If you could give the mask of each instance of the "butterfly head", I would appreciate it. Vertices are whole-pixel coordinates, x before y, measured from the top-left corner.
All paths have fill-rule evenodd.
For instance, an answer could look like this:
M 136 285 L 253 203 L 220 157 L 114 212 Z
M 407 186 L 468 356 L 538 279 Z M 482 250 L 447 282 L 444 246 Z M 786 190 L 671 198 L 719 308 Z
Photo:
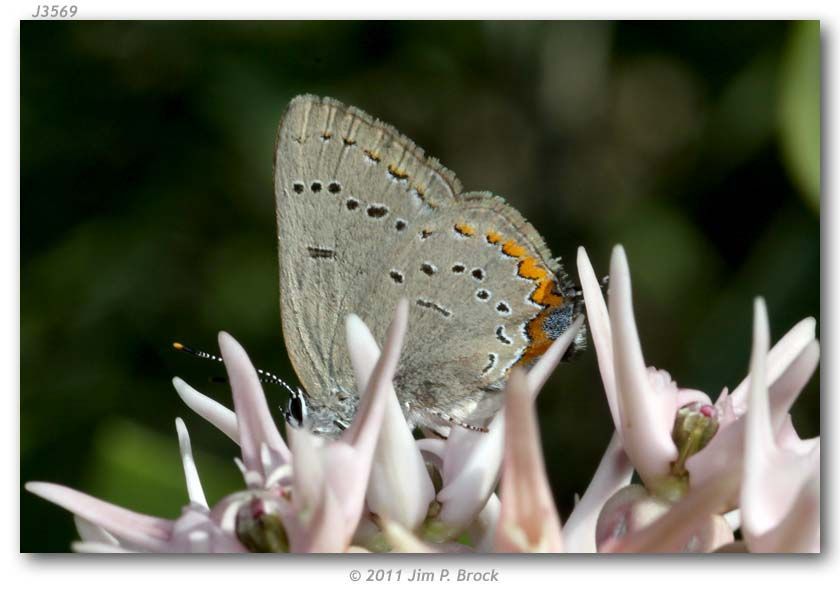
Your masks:
M 348 426 L 352 419 L 347 417 L 341 410 L 336 410 L 336 404 L 334 398 L 327 402 L 315 402 L 304 393 L 299 387 L 290 396 L 284 412 L 285 419 L 290 426 L 299 429 L 305 429 L 313 433 L 331 438 L 339 436 Z

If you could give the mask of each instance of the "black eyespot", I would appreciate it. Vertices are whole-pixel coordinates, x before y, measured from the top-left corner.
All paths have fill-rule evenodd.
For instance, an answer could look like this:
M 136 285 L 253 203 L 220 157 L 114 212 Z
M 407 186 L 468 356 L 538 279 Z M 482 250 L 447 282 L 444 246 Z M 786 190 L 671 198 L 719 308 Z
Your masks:
M 499 313 L 506 314 L 510 313 L 510 307 L 504 302 L 500 302 L 496 305 L 496 309 Z
M 367 214 L 369 217 L 378 219 L 384 217 L 388 214 L 388 207 L 381 205 L 370 205 L 367 210 Z
M 341 190 L 341 185 L 337 182 L 331 182 L 328 187 L 328 191 L 333 194 L 338 194 Z
M 351 210 L 355 210 L 359 207 L 359 203 L 356 199 L 352 198 L 350 198 L 346 201 L 346 205 L 347 209 Z
M 401 219 L 397 219 L 395 223 L 395 228 L 397 231 L 401 231 L 405 230 L 407 225 L 406 221 L 405 221 Z
M 293 191 L 298 194 L 299 194 L 303 193 L 304 189 L 304 185 L 303 184 L 298 182 L 293 184 Z
M 434 275 L 437 269 L 433 264 L 429 263 L 423 263 L 420 268 L 423 273 L 429 276 Z
M 479 289 L 476 293 L 476 297 L 480 300 L 485 301 L 490 298 L 490 294 L 487 290 L 483 289 Z
M 457 273 L 463 273 L 465 270 L 465 266 L 462 264 L 456 264 L 451 267 L 452 272 Z
M 317 193 L 321 191 L 322 187 L 322 186 L 321 182 L 316 181 L 311 184 L 311 188 L 312 192 Z
M 479 281 L 484 279 L 484 275 L 485 275 L 483 270 L 479 268 L 475 268 L 471 272 L 472 277 Z

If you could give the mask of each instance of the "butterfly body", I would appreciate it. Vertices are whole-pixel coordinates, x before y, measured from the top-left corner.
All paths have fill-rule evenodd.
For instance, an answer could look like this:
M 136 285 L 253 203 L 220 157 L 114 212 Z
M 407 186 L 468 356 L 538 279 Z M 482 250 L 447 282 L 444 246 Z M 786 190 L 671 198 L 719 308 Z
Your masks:
M 282 323 L 289 357 L 306 391 L 310 429 L 332 435 L 351 422 L 359 401 L 344 335 L 345 316 L 354 312 L 369 326 L 376 340 L 382 341 L 396 302 L 406 296 L 411 305 L 407 338 L 394 382 L 398 397 L 411 423 L 443 431 L 452 425 L 480 428 L 498 411 L 503 383 L 513 365 L 530 365 L 570 324 L 579 311 L 576 297 L 539 234 L 515 209 L 491 193 L 463 192 L 457 177 L 392 127 L 335 100 L 302 95 L 291 102 L 278 131 L 275 164 L 275 188 L 278 230 Z

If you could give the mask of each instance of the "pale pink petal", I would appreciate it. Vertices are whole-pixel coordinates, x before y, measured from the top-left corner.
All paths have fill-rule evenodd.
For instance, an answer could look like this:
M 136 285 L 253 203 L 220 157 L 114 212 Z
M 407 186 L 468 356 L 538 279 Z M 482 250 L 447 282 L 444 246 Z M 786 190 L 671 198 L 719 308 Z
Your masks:
M 382 426 L 372 463 L 366 498 L 370 512 L 396 522 L 412 530 L 418 527 L 424 520 L 435 494 L 434 489 L 422 456 L 404 416 L 390 379 L 383 389 L 385 397 L 385 409 Z M 352 334 L 355 351 L 351 352 L 351 360 L 354 355 L 359 390 L 368 387 L 373 369 L 380 356 L 380 352 L 376 342 L 369 330 L 361 321 L 352 324 L 348 319 L 348 346 Z M 404 313 L 407 308 L 406 302 L 401 302 L 397 311 Z
M 397 305 L 394 318 L 388 331 L 383 349 L 377 360 L 375 356 L 378 349 L 372 340 L 368 329 L 354 314 L 347 318 L 347 342 L 356 375 L 358 389 L 363 389 L 358 410 L 351 426 L 344 432 L 338 441 L 327 445 L 327 478 L 339 501 L 346 518 L 355 526 L 361 515 L 369 482 L 374 455 L 384 420 L 386 405 L 393 392 L 393 381 L 407 327 L 408 303 L 403 299 Z M 419 456 L 419 452 L 416 448 L 412 450 Z
M 247 551 L 233 534 L 225 531 L 215 522 L 211 519 L 209 511 L 190 508 L 186 508 L 178 519 L 174 522 L 172 534 L 166 551 L 172 553 L 242 553 Z
M 396 397 L 391 388 L 386 406 L 383 425 L 372 466 L 367 495 L 367 501 L 370 511 L 384 518 L 394 521 L 411 530 L 419 527 L 427 515 L 429 507 L 435 496 L 435 490 L 421 453 L 416 444 Z
M 220 348 L 231 386 L 238 424 L 239 440 L 243 460 L 248 470 L 260 472 L 265 476 L 261 454 L 261 447 L 264 443 L 273 453 L 277 465 L 289 463 L 291 458 L 289 451 L 274 422 L 268 407 L 257 373 L 244 349 L 234 338 L 225 332 L 220 332 L 218 338 Z
M 815 340 L 815 334 L 816 322 L 814 318 L 809 317 L 799 322 L 773 346 L 767 357 L 767 384 L 771 385 L 787 370 L 789 366 L 811 342 Z M 725 400 L 730 406 L 726 412 L 732 414 L 736 417 L 742 415 L 746 410 L 748 389 L 750 384 L 749 374 Z M 728 425 L 728 420 L 721 420 L 721 427 Z
M 598 552 L 611 552 L 623 542 L 623 538 L 634 535 L 648 526 L 661 516 L 667 513 L 671 506 L 669 502 L 654 495 L 641 484 L 631 484 L 622 488 L 608 498 L 598 516 L 594 533 L 594 543 Z
M 787 513 L 775 528 L 760 536 L 750 534 L 746 542 L 751 552 L 758 553 L 775 552 L 798 553 L 820 553 L 820 479 L 819 466 L 813 469 L 810 477 L 803 483 L 793 503 Z
M 801 439 L 794 428 L 790 415 L 787 415 L 782 424 L 776 436 L 776 442 L 781 449 L 802 455 L 811 453 L 820 443 L 820 438 L 818 437 L 807 439 Z
M 809 454 L 803 455 L 785 451 L 776 445 L 772 424 L 767 387 L 768 375 L 767 371 L 769 338 L 769 326 L 764 302 L 759 298 L 755 304 L 754 334 L 746 422 L 743 483 L 741 491 L 742 528 L 748 547 L 761 552 L 797 551 L 782 544 L 787 538 L 778 532 L 788 530 L 789 519 L 813 523 L 803 528 L 811 533 L 819 530 L 819 521 L 812 509 L 801 515 L 793 513 L 796 506 L 803 497 L 803 492 L 819 473 L 820 452 L 818 446 Z M 804 502 L 805 506 L 811 506 L 807 493 Z M 792 545 L 800 549 L 803 544 L 797 543 Z
M 98 543 L 115 546 L 119 546 L 119 541 L 111 534 L 101 527 L 77 515 L 74 515 L 74 521 L 78 532 L 82 541 L 89 542 Z
M 600 284 L 587 255 L 583 247 L 579 247 L 577 258 L 578 272 L 584 297 L 588 326 L 597 355 L 597 359 L 602 381 L 610 410 L 617 433 L 621 438 L 621 417 L 615 389 L 615 371 L 613 357 L 613 339 L 609 313 L 603 295 Z
M 779 432 L 788 416 L 789 411 L 815 372 L 819 364 L 820 352 L 819 343 L 813 339 L 788 365 L 786 369 L 771 383 L 768 391 L 771 415 L 771 427 L 774 432 Z
M 64 486 L 43 482 L 29 482 L 24 486 L 28 491 L 61 507 L 104 529 L 113 535 L 147 551 L 158 552 L 165 551 L 173 529 L 172 521 L 140 514 L 117 506 Z
M 176 428 L 178 437 L 182 463 L 185 477 L 188 494 L 191 503 L 207 509 L 208 505 L 201 483 L 193 457 L 189 435 L 185 425 L 182 419 L 176 417 Z
M 323 440 L 306 429 L 290 427 L 286 429 L 291 448 L 293 475 L 292 503 L 298 513 L 307 515 L 316 511 L 322 501 L 326 484 L 325 477 Z
M 488 499 L 484 507 L 475 519 L 471 524 L 467 531 L 476 552 L 488 553 L 493 551 L 497 527 L 501 509 L 501 503 L 497 495 L 494 492 Z
M 287 527 L 290 543 L 290 552 L 295 553 L 333 553 L 344 552 L 349 545 L 356 522 L 350 523 L 345 520 L 340 504 L 329 487 L 325 486 L 320 504 L 312 514 L 298 514 L 297 518 L 303 521 L 302 531 L 305 535 L 295 535 L 295 530 Z
M 132 551 L 122 547 L 101 542 L 91 542 L 83 541 L 81 542 L 72 542 L 71 547 L 72 551 L 76 553 L 93 554 L 132 553 Z
M 735 538 L 734 531 L 727 519 L 721 515 L 711 515 L 705 523 L 696 531 L 684 548 L 684 552 L 704 553 L 715 552 L 721 548 L 735 542 Z
M 348 348 L 356 379 L 358 389 L 363 389 L 357 413 L 351 425 L 341 436 L 341 440 L 359 449 L 368 447 L 372 457 L 379 433 L 389 390 L 399 359 L 408 321 L 408 301 L 403 298 L 397 304 L 394 318 L 389 328 L 382 353 L 377 359 L 378 348 L 375 343 L 371 345 L 371 336 L 365 324 L 356 315 L 349 315 L 346 322 Z
M 348 523 L 357 522 L 363 510 L 367 479 L 369 475 L 370 464 L 364 461 L 360 463 L 359 454 L 354 448 L 341 441 L 331 441 L 323 448 L 325 475 L 331 489 L 339 501 L 340 507 Z
M 698 403 L 704 405 L 712 405 L 711 401 L 707 394 L 701 391 L 688 388 L 679 388 L 677 394 L 677 407 L 680 408 L 689 404 Z
M 732 477 L 721 477 L 707 485 L 702 487 L 692 487 L 684 497 L 649 525 L 637 531 L 629 533 L 604 551 L 627 553 L 709 552 L 723 544 L 722 528 L 726 521 L 718 515 L 725 510 L 725 501 L 737 487 L 737 480 Z
M 625 451 L 642 479 L 648 488 L 655 488 L 659 480 L 669 475 L 671 463 L 677 458 L 678 452 L 671 435 L 677 408 L 675 398 L 671 398 L 671 389 L 657 390 L 653 388 L 643 356 L 633 313 L 631 285 L 629 269 L 623 247 L 617 246 L 614 250 L 611 263 L 609 304 L 613 341 L 613 354 L 617 400 L 620 407 L 622 440 Z
M 579 315 L 560 337 L 558 337 L 532 367 L 528 374 L 528 382 L 534 397 L 538 395 L 551 374 L 561 361 L 569 348 L 577 337 L 583 324 L 584 319 L 583 315 Z
M 506 400 L 504 472 L 500 486 L 501 510 L 496 532 L 496 550 L 502 552 L 560 552 L 564 549 L 560 521 L 546 475 L 536 416 L 526 377 L 523 371 L 514 368 L 509 377 L 506 388 Z
M 179 378 L 175 377 L 172 382 L 177 393 L 184 403 L 195 412 L 216 427 L 236 443 L 239 444 L 239 438 L 236 414 L 231 410 L 197 391 Z
M 358 475 L 352 468 L 344 474 L 334 473 L 329 475 L 325 463 L 329 458 L 323 439 L 306 430 L 289 427 L 287 431 L 292 450 L 293 464 L 293 474 L 292 503 L 295 510 L 293 519 L 294 523 L 284 519 L 292 552 L 342 552 L 349 544 L 358 519 L 349 520 L 332 487 L 334 485 L 341 488 L 338 477 L 354 477 Z M 356 504 L 355 499 L 349 498 L 349 503 Z M 336 445 L 345 446 L 340 442 L 331 442 Z
M 614 433 L 593 477 L 583 496 L 576 505 L 563 528 L 563 535 L 567 553 L 596 553 L 596 527 L 599 515 L 605 504 L 616 492 L 630 483 L 633 471 L 633 467 L 623 450 L 619 436 Z
M 816 368 L 819 360 L 819 344 L 814 339 L 800 347 L 799 354 L 789 360 L 784 360 L 785 370 L 777 375 L 768 392 L 771 426 L 776 436 L 798 449 L 799 453 L 806 453 L 815 446 L 811 442 L 803 443 L 798 441 L 798 437 L 785 426 L 789 421 L 788 411 Z M 746 418 L 737 418 L 720 419 L 726 426 L 722 426 L 706 447 L 686 461 L 686 467 L 689 473 L 692 486 L 702 486 L 723 475 L 740 478 L 743 469 L 744 441 Z M 722 399 L 715 404 L 719 409 L 723 407 L 735 408 L 731 401 Z M 729 499 L 729 507 L 734 507 L 737 503 L 737 489 Z M 766 356 L 768 363 L 773 351 Z
M 496 487 L 504 453 L 504 410 L 500 410 L 488 426 L 488 432 L 475 432 L 462 427 L 453 427 L 445 446 L 442 468 L 443 488 L 437 493 L 437 499 L 441 504 L 441 512 L 436 519 L 445 524 L 452 530 L 461 530 L 472 522 L 485 505 Z
M 294 553 L 333 552 L 343 552 L 349 545 L 356 522 L 347 522 L 341 504 L 324 478 L 308 482 L 304 489 L 312 490 L 318 484 L 314 496 L 295 503 L 295 512 L 291 515 L 281 514 L 290 545 L 290 551 Z M 301 492 L 302 488 L 295 487 L 292 492 L 292 497 Z

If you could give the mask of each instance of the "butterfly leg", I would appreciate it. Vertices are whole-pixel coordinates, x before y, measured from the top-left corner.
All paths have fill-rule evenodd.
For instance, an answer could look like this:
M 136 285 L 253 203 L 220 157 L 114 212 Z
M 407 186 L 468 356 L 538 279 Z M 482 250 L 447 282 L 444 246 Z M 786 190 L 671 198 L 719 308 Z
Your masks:
M 490 431 L 485 427 L 469 424 L 461 421 L 435 408 L 425 408 L 429 413 L 451 425 L 459 426 L 468 430 L 484 433 Z

